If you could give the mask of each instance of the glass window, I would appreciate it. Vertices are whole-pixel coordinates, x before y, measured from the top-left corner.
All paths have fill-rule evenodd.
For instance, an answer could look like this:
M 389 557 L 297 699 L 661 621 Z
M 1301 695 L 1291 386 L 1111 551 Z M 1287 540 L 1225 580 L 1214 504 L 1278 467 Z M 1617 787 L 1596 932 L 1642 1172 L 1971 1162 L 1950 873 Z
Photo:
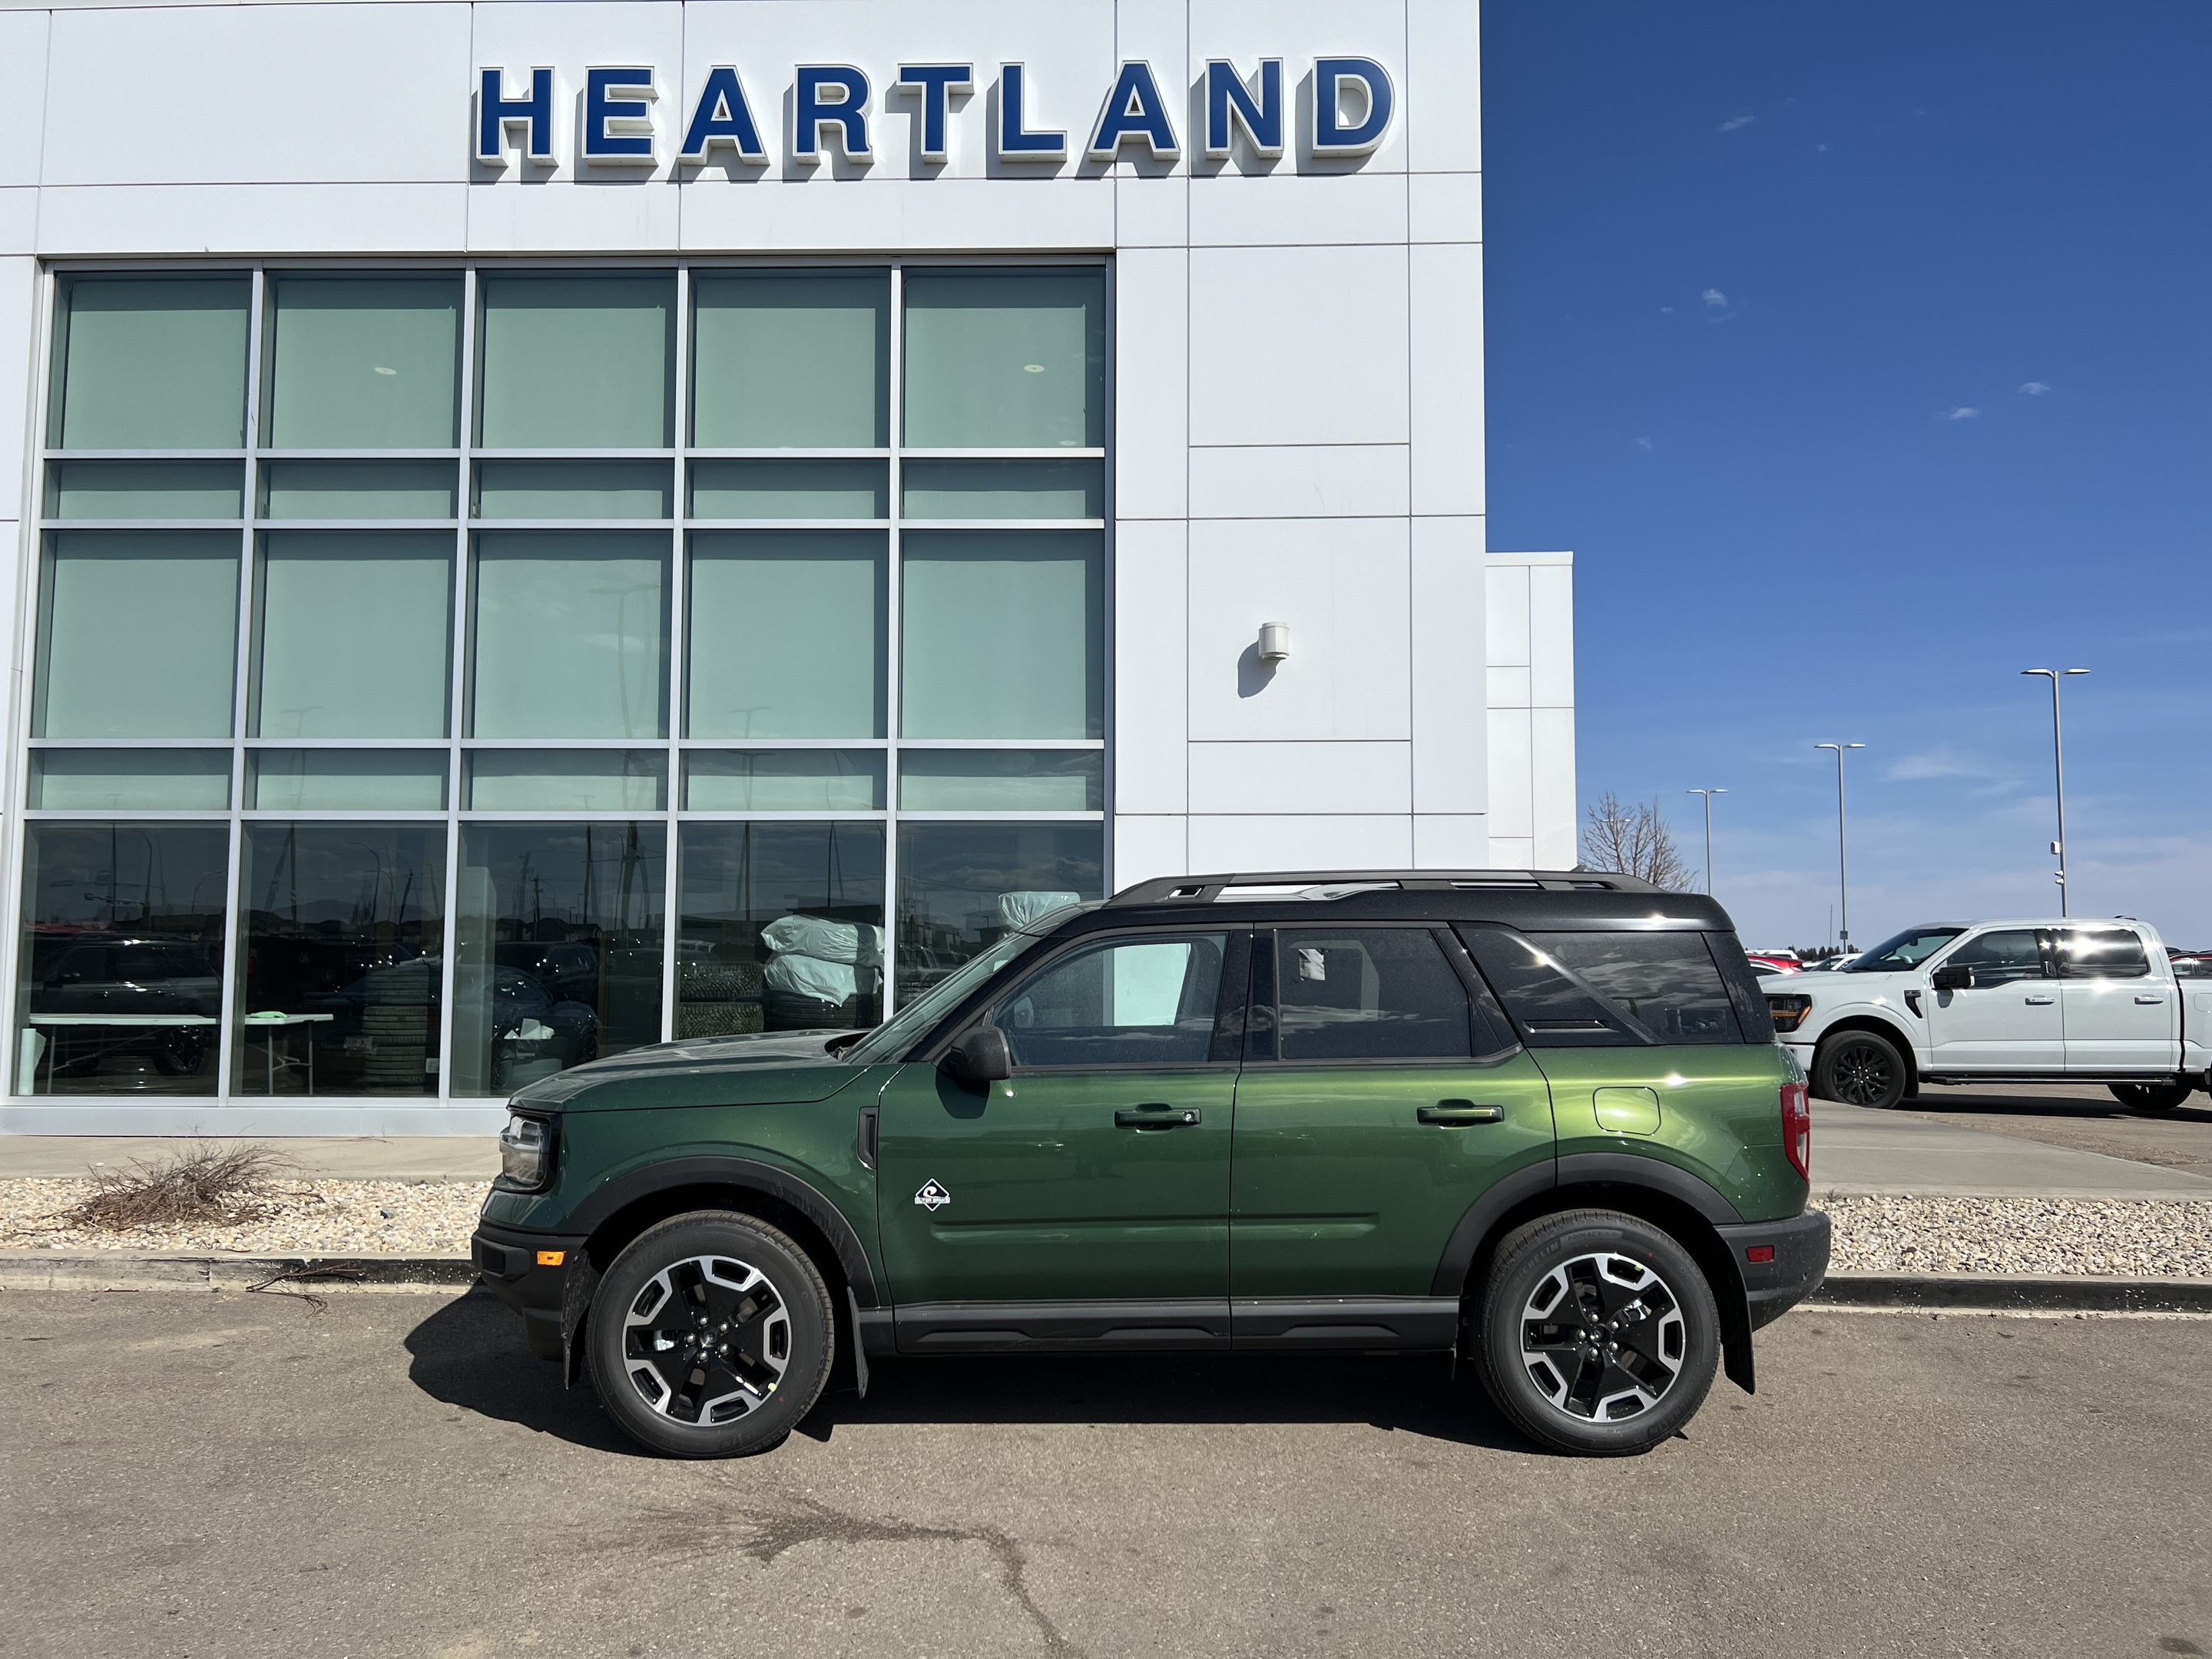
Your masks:
M 52 433 L 58 447 L 74 449 L 238 449 L 243 446 L 249 280 L 243 273 L 203 276 L 85 276 L 66 278 Z
M 1938 965 L 1970 969 L 1978 987 L 1987 987 L 2046 977 L 2041 945 L 2037 929 L 1994 931 L 1967 940 Z
M 1059 461 L 988 459 L 969 460 L 916 460 L 906 462 L 902 471 L 902 516 L 912 519 L 998 520 L 1101 519 L 1104 515 L 1103 463 L 1091 460 Z
M 1529 938 L 1506 927 L 1461 925 L 1455 930 L 1526 1042 L 1532 1048 L 1640 1046 L 1648 1038 Z
M 381 750 L 346 748 L 297 750 L 270 749 L 249 752 L 246 805 L 254 810 L 294 811 L 443 811 L 447 804 L 447 757 L 445 751 L 418 750 Z
M 58 462 L 49 468 L 48 516 L 68 520 L 177 519 L 235 520 L 241 515 L 242 465 L 230 461 L 106 461 Z
M 488 520 L 599 518 L 641 520 L 671 517 L 673 465 L 664 461 L 583 460 L 523 461 L 478 462 L 472 516 Z
M 453 1079 L 454 1094 L 503 1096 L 531 1081 L 599 1057 L 656 1042 L 660 1036 L 665 840 L 663 824 L 647 823 L 479 823 L 463 826 L 456 937 Z
M 467 754 L 467 808 L 484 811 L 657 811 L 665 809 L 665 757 L 660 751 L 581 750 L 476 750 Z
M 672 445 L 675 283 L 668 273 L 485 276 L 479 284 L 482 336 L 477 442 L 489 448 L 656 448 Z
M 45 564 L 33 734 L 51 737 L 222 738 L 231 735 L 238 606 L 239 535 L 222 532 L 86 532 L 53 535 Z
M 224 824 L 32 823 L 25 826 L 22 927 L 17 981 L 16 1091 L 21 1094 L 213 1095 L 216 1088 L 228 833 Z
M 698 532 L 691 537 L 687 700 L 688 734 L 695 738 L 868 738 L 883 736 L 888 538 L 876 532 Z
M 453 538 L 449 532 L 405 531 L 283 532 L 264 535 L 255 607 L 257 651 L 248 729 L 252 735 L 287 738 L 434 738 L 447 735 L 449 695 Z
M 693 460 L 688 470 L 692 517 L 702 519 L 882 519 L 888 516 L 888 465 L 874 459 L 724 459 Z
M 1225 933 L 1117 940 L 1077 950 L 1007 992 L 993 1008 L 992 1020 L 1006 1033 L 1016 1065 L 1025 1066 L 1186 1066 L 1205 1064 L 1210 1056 L 1227 937 Z
M 1572 932 L 1530 934 L 1534 945 L 1578 977 L 1655 1042 L 1666 1044 L 1734 1043 L 1741 1040 L 1729 996 L 1702 934 L 1694 933 Z M 1757 1040 L 1765 1042 L 1771 1030 L 1758 1030 Z
M 1103 756 L 1102 751 L 1053 752 L 1011 750 L 955 750 L 911 749 L 902 750 L 900 761 L 900 805 L 906 811 L 1082 811 L 1103 809 Z
M 707 811 L 876 811 L 884 806 L 884 757 L 879 750 L 769 750 L 691 752 L 685 760 L 685 805 L 687 810 Z
M 474 599 L 473 735 L 493 738 L 648 738 L 666 736 L 667 537 L 653 532 L 487 532 L 478 537 Z
M 681 1038 L 791 1030 L 864 1028 L 879 1021 L 882 1007 L 884 833 L 874 823 L 690 824 L 684 828 L 676 1036 Z
M 457 465 L 451 460 L 413 459 L 406 460 L 289 460 L 264 462 L 260 470 L 262 491 L 261 516 L 274 520 L 357 519 L 451 519 L 455 517 Z
M 1277 933 L 1277 1057 L 1285 1061 L 1380 1059 L 1467 1058 L 1474 1053 L 1468 992 L 1434 938 L 1425 929 L 1284 930 Z
M 241 860 L 240 989 L 233 1059 L 233 1092 L 240 1095 L 422 1095 L 437 1093 L 447 836 L 442 825 L 252 823 L 246 826 Z
M 1910 928 L 1869 950 L 1843 968 L 1843 972 L 1890 972 L 1911 969 L 1934 954 L 1966 930 L 1957 927 L 1921 927 Z
M 1065 904 L 1103 896 L 1103 827 L 1097 823 L 1017 824 L 1013 823 L 908 823 L 899 828 L 896 969 L 901 1004 L 927 989 L 1006 934 Z
M 2130 930 L 2075 927 L 2058 931 L 2058 969 L 2063 978 L 2139 978 L 2149 975 L 2149 963 L 2140 937 Z M 1970 951 L 1983 941 L 1976 940 L 1963 948 Z
M 904 443 L 915 447 L 1098 447 L 1104 443 L 1104 312 L 1103 273 L 1094 267 L 1057 270 L 1006 272 L 908 270 L 905 277 L 905 343 Z
M 231 758 L 227 750 L 31 750 L 27 805 L 33 809 L 68 811 L 223 810 L 229 805 Z
M 888 443 L 889 276 L 883 270 L 702 271 L 693 276 L 693 444 L 702 447 L 879 447 Z
M 1094 738 L 1103 736 L 1103 547 L 1094 532 L 911 532 L 903 539 L 902 734 L 910 738 Z
M 270 328 L 264 351 L 269 364 L 267 446 L 275 448 L 448 448 L 458 443 L 458 371 L 462 280 L 458 275 L 338 276 L 284 272 L 270 276 Z

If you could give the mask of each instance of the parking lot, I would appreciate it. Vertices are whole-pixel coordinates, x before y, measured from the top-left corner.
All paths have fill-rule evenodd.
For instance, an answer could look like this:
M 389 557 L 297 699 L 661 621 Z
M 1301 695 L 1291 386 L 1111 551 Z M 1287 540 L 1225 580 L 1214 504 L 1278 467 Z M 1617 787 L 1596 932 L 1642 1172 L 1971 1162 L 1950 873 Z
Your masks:
M 1686 1435 L 1640 1461 L 1575 1462 L 1531 1451 L 1439 1360 L 950 1360 L 878 1368 L 867 1400 L 835 1395 L 782 1449 L 746 1462 L 691 1466 L 644 1458 L 522 1347 L 513 1317 L 483 1295 L 335 1292 L 325 1308 L 264 1295 L 144 1292 L 0 1296 L 0 1385 L 11 1402 L 9 1455 L 0 1468 L 0 1627 L 23 1654 L 251 1656 L 1231 1654 L 2184 1654 L 2212 1651 L 2212 1501 L 2202 1476 L 2212 1398 L 2203 1321 L 2016 1319 L 1801 1311 L 1763 1336 L 1759 1397 L 1720 1385 Z

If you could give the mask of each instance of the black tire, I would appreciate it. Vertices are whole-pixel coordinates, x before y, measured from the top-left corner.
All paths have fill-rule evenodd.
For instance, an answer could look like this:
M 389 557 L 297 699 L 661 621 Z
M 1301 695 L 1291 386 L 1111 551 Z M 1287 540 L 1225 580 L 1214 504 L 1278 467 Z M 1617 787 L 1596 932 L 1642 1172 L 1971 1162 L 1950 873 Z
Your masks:
M 609 1269 L 593 1300 L 586 1337 L 595 1387 L 605 1407 L 628 1435 L 649 1449 L 681 1458 L 727 1457 L 758 1452 L 779 1444 L 817 1400 L 830 1376 L 836 1342 L 833 1307 L 821 1273 L 805 1252 L 782 1231 L 751 1216 L 714 1210 L 679 1215 L 651 1227 L 622 1251 Z
M 1824 1100 L 1880 1109 L 1893 1109 L 1907 1096 L 1910 1076 L 1908 1065 L 1894 1043 L 1875 1032 L 1855 1030 L 1840 1033 L 1823 1042 L 1816 1052 L 1811 1079 L 1813 1096 Z
M 2111 1084 L 2106 1086 L 2118 1103 L 2131 1111 L 2142 1114 L 2158 1115 L 2175 1111 L 2185 1103 L 2194 1091 L 2194 1085 L 2184 1082 L 2169 1084 Z
M 1719 1310 L 1703 1273 L 1679 1243 L 1653 1224 L 1625 1213 L 1593 1209 L 1565 1212 L 1530 1222 L 1502 1240 L 1480 1295 L 1474 1354 L 1478 1375 L 1498 1408 L 1529 1437 L 1553 1449 L 1589 1456 L 1641 1454 L 1678 1431 L 1698 1409 L 1711 1386 L 1720 1353 Z M 1541 1317 L 1567 1310 L 1572 1302 L 1573 1321 Z

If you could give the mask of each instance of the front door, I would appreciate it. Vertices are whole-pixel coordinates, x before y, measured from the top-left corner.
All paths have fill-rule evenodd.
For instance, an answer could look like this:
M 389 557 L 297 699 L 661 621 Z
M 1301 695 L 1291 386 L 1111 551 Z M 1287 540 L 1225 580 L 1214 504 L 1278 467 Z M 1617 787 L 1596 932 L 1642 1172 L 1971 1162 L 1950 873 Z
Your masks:
M 2135 1072 L 2171 1073 L 2179 1064 L 2179 1018 L 2173 986 L 2153 977 L 2142 939 L 2130 928 L 2081 927 L 2058 929 L 2057 950 L 2067 1069 L 2095 1074 Z
M 1240 1337 L 1270 1335 L 1249 1319 L 1246 1298 L 1426 1297 L 1454 1230 L 1471 1204 L 1501 1176 L 1553 1157 L 1551 1100 L 1544 1077 L 1501 1018 L 1474 1000 L 1457 944 L 1423 926 L 1264 929 L 1256 945 L 1252 1035 L 1237 1094 L 1231 1277 Z
M 2057 1071 L 2064 1065 L 2065 1036 L 2057 984 L 2051 972 L 2042 929 L 1999 929 L 1975 935 L 1935 961 L 1933 966 L 1972 969 L 1972 988 L 1924 992 L 1933 1069 L 1941 1073 Z
M 1015 1074 L 989 1085 L 965 1085 L 933 1066 L 914 1062 L 901 1067 L 879 1098 L 878 1206 L 882 1244 L 906 1346 L 910 1329 L 951 1336 L 1022 1326 L 909 1312 L 917 1304 L 1207 1302 L 1215 1327 L 1226 1312 L 1231 1120 L 1241 1037 L 1247 933 L 1226 930 L 1106 936 L 1079 941 L 1045 961 L 999 998 L 983 1018 L 1006 1032 Z M 1072 1336 L 1086 1334 L 1079 1310 L 1053 1328 Z M 1146 1324 L 1141 1309 L 1109 1316 L 1130 1330 Z

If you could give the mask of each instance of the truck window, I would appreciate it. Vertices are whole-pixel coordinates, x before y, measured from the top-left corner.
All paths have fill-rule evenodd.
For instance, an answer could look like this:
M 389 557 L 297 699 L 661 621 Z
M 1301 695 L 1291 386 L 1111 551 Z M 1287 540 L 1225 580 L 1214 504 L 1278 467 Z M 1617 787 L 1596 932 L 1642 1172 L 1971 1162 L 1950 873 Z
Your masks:
M 1943 967 L 1966 967 L 1973 971 L 1977 988 L 2044 978 L 2045 972 L 2037 929 L 1997 930 L 1968 940 L 1943 961 Z
M 1961 927 L 1925 926 L 1909 928 L 1868 951 L 1839 971 L 1853 973 L 1902 971 L 1912 969 L 1966 931 Z
M 2075 927 L 2058 930 L 2058 953 L 2059 975 L 2068 978 L 2135 978 L 2148 976 L 2151 969 L 2140 937 L 2130 930 Z

